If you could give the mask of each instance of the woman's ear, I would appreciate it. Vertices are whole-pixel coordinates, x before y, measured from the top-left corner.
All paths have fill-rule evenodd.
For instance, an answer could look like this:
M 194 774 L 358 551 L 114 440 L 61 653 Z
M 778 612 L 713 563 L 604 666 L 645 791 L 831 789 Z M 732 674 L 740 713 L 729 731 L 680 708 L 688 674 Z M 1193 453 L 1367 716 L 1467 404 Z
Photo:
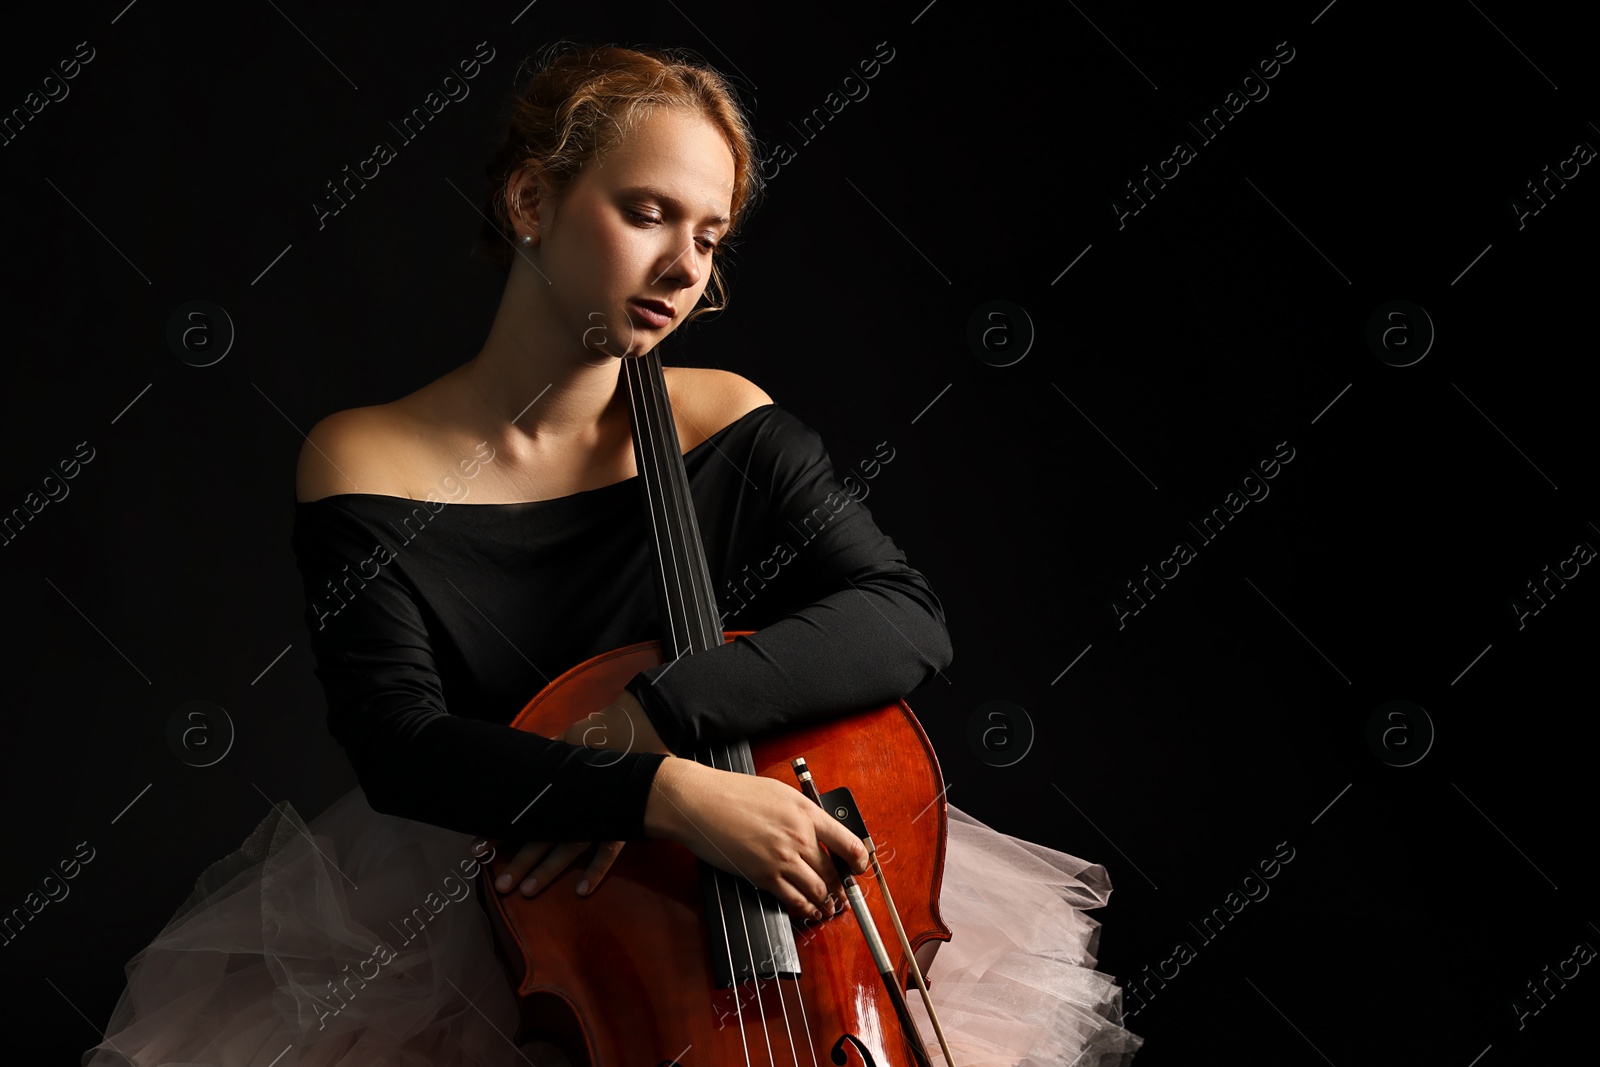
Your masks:
M 514 230 L 514 240 L 522 244 L 525 237 L 532 236 L 531 244 L 539 243 L 541 217 L 540 208 L 548 203 L 548 184 L 544 179 L 543 172 L 536 160 L 528 159 L 508 178 L 506 192 L 508 213 Z

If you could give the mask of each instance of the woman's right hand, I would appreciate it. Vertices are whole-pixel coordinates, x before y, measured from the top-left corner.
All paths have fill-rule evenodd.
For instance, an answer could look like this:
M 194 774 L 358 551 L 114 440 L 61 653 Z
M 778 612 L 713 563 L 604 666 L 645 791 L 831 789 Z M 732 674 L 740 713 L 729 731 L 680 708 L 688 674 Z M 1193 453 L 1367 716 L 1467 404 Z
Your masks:
M 523 897 L 532 897 L 549 884 L 570 865 L 572 861 L 593 846 L 595 842 L 528 842 L 521 845 L 513 856 L 505 862 L 498 875 L 494 888 L 503 895 L 519 890 Z M 624 841 L 600 842 L 576 890 L 579 895 L 586 897 L 592 894 L 623 848 Z M 474 854 L 482 857 L 499 848 L 504 842 L 480 839 L 472 845 Z
M 670 757 L 659 766 L 645 813 L 645 836 L 675 840 L 707 863 L 742 877 L 773 896 L 796 921 L 824 918 L 843 910 L 846 900 L 840 875 L 823 847 L 842 858 L 853 873 L 864 873 L 869 863 L 864 842 L 796 788 L 763 776 L 721 770 L 686 759 Z

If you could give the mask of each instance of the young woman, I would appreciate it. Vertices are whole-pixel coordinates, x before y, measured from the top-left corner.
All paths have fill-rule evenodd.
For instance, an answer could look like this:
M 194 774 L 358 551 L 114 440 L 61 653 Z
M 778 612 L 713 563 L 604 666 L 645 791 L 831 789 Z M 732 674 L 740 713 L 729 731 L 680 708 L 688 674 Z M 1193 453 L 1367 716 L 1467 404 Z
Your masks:
M 309 434 L 298 465 L 294 542 L 330 729 L 351 758 L 360 786 L 307 825 L 291 809 L 275 812 L 240 851 L 213 866 L 162 934 L 130 963 L 128 989 L 86 1064 L 244 1063 L 343 1064 L 487 1065 L 561 1062 L 550 1044 L 513 1048 L 514 1000 L 470 881 L 493 848 L 512 857 L 496 892 L 537 894 L 578 860 L 589 896 L 627 841 L 665 837 L 770 892 L 797 920 L 830 917 L 845 897 L 828 851 L 864 870 L 862 843 L 789 783 L 721 770 L 673 754 L 896 701 L 952 661 L 942 604 L 861 503 L 851 500 L 767 575 L 775 550 L 825 499 L 846 500 L 820 436 L 740 374 L 669 367 L 665 379 L 725 627 L 756 634 L 642 673 L 560 740 L 507 725 L 553 676 L 603 651 L 660 636 L 621 365 L 724 301 L 718 261 L 758 196 L 760 171 L 746 116 L 721 76 L 684 55 L 615 48 L 550 48 L 516 99 L 504 145 L 491 162 L 484 249 L 508 270 L 503 299 L 479 354 L 410 396 L 325 417 Z M 953 932 L 927 977 L 957 1064 L 1125 1063 L 1141 1041 L 1121 1027 L 1119 989 L 1093 966 L 1098 923 L 1081 913 L 1104 904 L 1111 886 L 1100 866 L 995 832 L 952 805 L 940 913 Z M 934 1032 L 914 988 L 907 999 L 937 1060 Z

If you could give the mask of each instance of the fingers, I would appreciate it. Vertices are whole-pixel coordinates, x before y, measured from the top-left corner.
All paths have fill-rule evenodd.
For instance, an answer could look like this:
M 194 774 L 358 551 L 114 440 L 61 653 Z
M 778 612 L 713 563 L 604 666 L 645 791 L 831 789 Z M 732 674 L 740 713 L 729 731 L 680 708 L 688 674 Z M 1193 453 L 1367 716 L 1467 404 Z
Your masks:
M 808 848 L 804 848 L 778 871 L 779 887 L 770 890 L 795 921 L 816 920 L 828 917 L 833 911 L 828 884 L 821 873 L 827 861 L 819 846 L 814 844 Z
M 834 913 L 832 899 L 825 889 L 818 893 L 816 886 L 823 886 L 819 880 L 815 886 L 802 888 L 786 880 L 781 883 L 781 891 L 773 892 L 794 922 L 816 921 L 828 918 Z
M 522 882 L 530 870 L 553 847 L 553 843 L 545 842 L 533 842 L 521 845 L 513 856 L 506 862 L 496 880 L 496 889 L 503 893 L 511 891 L 516 884 Z
M 818 809 L 821 820 L 818 836 L 819 841 L 828 847 L 829 851 L 843 859 L 853 874 L 860 875 L 868 872 L 869 863 L 866 845 L 847 826 Z M 830 872 L 833 866 L 829 863 Z
M 863 873 L 868 865 L 866 846 L 846 827 L 818 809 L 813 811 L 817 844 L 803 853 L 806 866 L 785 873 L 790 899 L 784 902 L 794 919 L 828 919 L 848 909 L 849 905 L 840 873 L 829 853 L 840 856 L 852 873 Z
M 574 859 L 591 846 L 592 842 L 531 842 L 522 846 L 506 864 L 496 880 L 495 887 L 502 893 L 518 891 L 530 898 L 569 866 Z M 615 861 L 625 841 L 601 842 L 576 889 L 580 895 L 590 896 Z
M 568 866 L 573 859 L 589 847 L 590 842 L 531 842 L 522 846 L 503 869 L 496 881 L 496 889 L 503 893 L 511 892 L 514 888 L 526 897 L 530 897 Z
M 610 841 L 600 843 L 596 850 L 595 858 L 589 865 L 584 877 L 579 883 L 576 891 L 581 895 L 587 896 L 593 893 L 602 878 L 615 860 L 625 844 L 623 841 Z
M 866 873 L 870 866 L 867 847 L 847 826 L 819 810 L 820 823 L 818 833 L 819 843 L 827 846 L 828 851 L 841 859 L 852 874 L 861 875 Z M 821 857 L 823 865 L 820 870 L 837 905 L 836 913 L 850 907 L 844 890 L 843 879 L 831 857 Z

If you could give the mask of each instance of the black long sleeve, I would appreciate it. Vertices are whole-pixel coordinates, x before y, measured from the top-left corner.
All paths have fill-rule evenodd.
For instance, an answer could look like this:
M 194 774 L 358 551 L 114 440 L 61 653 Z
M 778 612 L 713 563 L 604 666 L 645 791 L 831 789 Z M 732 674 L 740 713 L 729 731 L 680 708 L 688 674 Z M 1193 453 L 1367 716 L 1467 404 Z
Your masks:
M 293 544 L 306 589 L 306 623 L 328 705 L 328 729 L 345 749 L 370 805 L 377 811 L 486 837 L 538 841 L 642 840 L 644 811 L 655 772 L 665 755 L 604 752 L 552 739 L 448 710 L 418 594 L 401 576 L 395 550 L 398 544 L 331 500 L 297 505 Z M 421 537 L 443 537 L 443 531 L 427 530 Z
M 743 581 L 726 596 L 750 595 L 757 604 L 783 603 L 794 608 L 753 634 L 638 673 L 626 687 L 640 702 L 668 748 L 687 755 L 697 746 L 756 736 L 777 729 L 865 710 L 903 697 L 952 662 L 952 649 L 942 606 L 923 574 L 908 565 L 905 553 L 878 528 L 865 504 L 844 490 L 820 435 L 788 412 L 774 406 L 753 449 L 746 479 L 769 489 L 762 544 L 774 550 L 764 559 L 726 561 L 728 572 L 740 567 Z M 735 622 L 723 629 L 755 629 Z

